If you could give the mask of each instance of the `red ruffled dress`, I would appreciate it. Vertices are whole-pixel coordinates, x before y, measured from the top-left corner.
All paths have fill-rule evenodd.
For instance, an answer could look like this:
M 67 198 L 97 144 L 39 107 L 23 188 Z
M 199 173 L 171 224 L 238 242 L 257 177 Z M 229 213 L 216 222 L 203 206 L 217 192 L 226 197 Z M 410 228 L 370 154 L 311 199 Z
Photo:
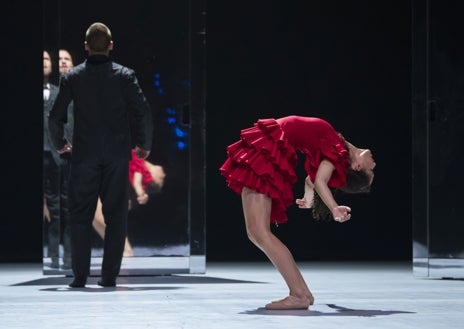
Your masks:
M 132 150 L 132 155 L 131 159 L 129 163 L 129 180 L 131 185 L 133 185 L 134 179 L 134 173 L 139 171 L 142 175 L 142 186 L 144 190 L 146 189 L 149 184 L 153 181 L 153 176 L 152 178 L 151 174 L 145 165 L 145 160 L 137 157 L 135 152 L 136 151 Z
M 349 155 L 339 134 L 328 122 L 318 118 L 295 116 L 290 116 L 277 119 L 261 119 L 256 122 L 253 127 L 242 130 L 240 136 L 240 140 L 227 147 L 227 159 L 220 168 L 220 172 L 226 179 L 228 186 L 236 193 L 240 195 L 244 186 L 263 194 L 267 194 L 272 200 L 271 216 L 270 221 L 274 223 L 287 223 L 286 209 L 294 203 L 293 186 L 297 179 L 294 168 L 297 164 L 297 150 L 305 155 L 305 170 L 313 182 L 321 160 L 326 159 L 334 165 L 335 169 L 328 183 L 330 187 L 336 188 L 346 185 L 346 169 L 349 165 Z

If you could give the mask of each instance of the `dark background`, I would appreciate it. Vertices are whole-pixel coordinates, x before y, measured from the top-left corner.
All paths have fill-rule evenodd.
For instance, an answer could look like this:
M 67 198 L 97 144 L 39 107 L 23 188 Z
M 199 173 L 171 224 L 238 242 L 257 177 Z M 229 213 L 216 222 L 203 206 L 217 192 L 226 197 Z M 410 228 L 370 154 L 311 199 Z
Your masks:
M 410 22 L 411 6 L 410 1 L 351 1 L 322 0 L 318 1 L 246 1 L 223 2 L 211 1 L 207 3 L 207 197 L 207 259 L 212 261 L 265 260 L 264 256 L 246 239 L 240 198 L 228 189 L 218 170 L 225 158 L 225 147 L 237 139 L 240 129 L 248 127 L 259 118 L 284 116 L 291 114 L 322 117 L 328 120 L 354 144 L 372 149 L 377 163 L 375 182 L 371 194 L 351 197 L 345 201 L 353 208 L 352 220 L 344 224 L 313 221 L 309 212 L 292 207 L 288 211 L 290 222 L 272 229 L 288 246 L 298 260 L 409 260 L 412 254 L 411 225 L 411 30 Z M 24 11 L 25 4 L 8 0 L 8 7 L 3 14 L 4 63 L 7 105 L 2 114 L 1 144 L 3 156 L 2 236 L 0 240 L 0 261 L 28 261 L 41 262 L 42 256 L 42 163 L 42 91 L 39 87 L 42 83 L 42 3 L 31 2 Z M 300 181 L 295 187 L 295 197 L 299 197 L 303 187 Z M 131 23 L 121 19 L 121 23 L 131 27 Z M 299 166 L 299 177 L 305 177 Z M 114 10 L 124 11 L 120 8 L 107 8 Z

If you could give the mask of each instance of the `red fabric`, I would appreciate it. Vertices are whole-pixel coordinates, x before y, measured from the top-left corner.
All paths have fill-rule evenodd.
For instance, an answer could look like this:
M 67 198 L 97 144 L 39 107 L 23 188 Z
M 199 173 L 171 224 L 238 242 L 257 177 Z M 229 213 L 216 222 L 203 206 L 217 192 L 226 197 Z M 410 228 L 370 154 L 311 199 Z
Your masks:
M 278 119 L 260 119 L 253 127 L 242 130 L 240 136 L 240 140 L 227 147 L 227 159 L 220 168 L 220 173 L 224 176 L 229 187 L 236 193 L 240 195 L 244 186 L 263 194 L 267 194 L 272 200 L 271 222 L 280 223 L 287 222 L 286 208 L 294 203 L 293 186 L 297 179 L 294 169 L 297 163 L 297 150 L 305 154 L 307 158 L 305 168 L 313 180 L 321 159 L 326 158 L 334 164 L 335 168 L 334 174 L 329 182 L 329 186 L 338 187 L 346 184 L 346 168 L 348 164 L 348 154 L 337 132 L 325 121 L 320 119 L 291 116 Z
M 338 188 L 346 185 L 346 168 L 350 165 L 349 160 L 349 153 L 346 149 L 343 141 L 336 130 L 326 121 L 319 118 L 293 116 L 289 116 L 277 120 L 289 141 L 295 148 L 306 156 L 305 163 L 305 171 L 310 176 L 312 181 L 314 182 L 318 167 L 323 159 L 330 161 L 335 167 L 334 171 L 328 183 L 330 187 Z
M 152 176 L 148 170 L 145 165 L 145 160 L 138 158 L 134 150 L 132 150 L 132 157 L 129 163 L 129 178 L 131 185 L 133 185 L 134 177 L 134 173 L 139 171 L 142 175 L 142 186 L 144 190 L 153 180 Z

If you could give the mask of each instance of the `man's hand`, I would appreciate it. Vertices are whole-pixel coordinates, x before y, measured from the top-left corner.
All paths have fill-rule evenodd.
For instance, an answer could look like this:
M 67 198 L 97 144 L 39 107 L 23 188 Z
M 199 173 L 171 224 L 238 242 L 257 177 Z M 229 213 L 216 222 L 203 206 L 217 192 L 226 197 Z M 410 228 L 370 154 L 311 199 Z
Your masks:
M 137 146 L 136 145 L 135 151 L 137 158 L 144 159 L 145 159 L 149 156 L 150 152 L 151 151 L 147 150 L 141 148 Z
M 68 141 L 61 149 L 57 151 L 60 155 L 66 154 L 67 153 L 71 153 L 72 151 L 72 146 Z
M 49 222 L 51 221 L 50 214 L 46 201 L 44 199 L 43 208 L 43 215 L 44 221 L 45 219 L 48 223 Z

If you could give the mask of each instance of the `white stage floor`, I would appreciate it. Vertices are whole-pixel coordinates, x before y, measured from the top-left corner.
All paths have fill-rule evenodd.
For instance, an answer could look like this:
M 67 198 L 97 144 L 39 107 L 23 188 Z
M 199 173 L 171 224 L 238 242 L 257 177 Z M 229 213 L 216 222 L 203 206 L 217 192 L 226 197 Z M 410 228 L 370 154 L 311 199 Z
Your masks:
M 427 279 L 413 277 L 411 264 L 370 262 L 318 263 L 307 262 L 299 264 L 315 298 L 315 304 L 307 310 L 281 311 L 267 311 L 262 307 L 269 301 L 287 296 L 287 288 L 277 271 L 268 263 L 208 263 L 205 275 L 184 275 L 120 277 L 116 288 L 102 288 L 96 285 L 97 277 L 91 277 L 86 289 L 71 289 L 66 286 L 72 278 L 60 276 L 43 276 L 41 264 L 0 264 L 0 329 L 25 328 L 31 329 L 72 328 L 130 329 L 136 328 L 249 329 L 294 328 L 341 329 L 395 329 L 410 328 L 451 329 L 464 328 L 464 280 Z

